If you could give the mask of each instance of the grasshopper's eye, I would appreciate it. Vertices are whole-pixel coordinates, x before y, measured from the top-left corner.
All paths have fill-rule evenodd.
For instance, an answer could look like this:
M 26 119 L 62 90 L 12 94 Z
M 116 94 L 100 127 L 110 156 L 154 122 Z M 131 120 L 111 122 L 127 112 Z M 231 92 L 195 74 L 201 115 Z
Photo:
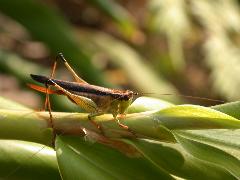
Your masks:
M 135 92 L 133 92 L 133 95 L 139 95 L 139 93 Z
M 136 92 L 130 91 L 128 90 L 129 97 L 130 96 L 138 95 L 138 93 Z

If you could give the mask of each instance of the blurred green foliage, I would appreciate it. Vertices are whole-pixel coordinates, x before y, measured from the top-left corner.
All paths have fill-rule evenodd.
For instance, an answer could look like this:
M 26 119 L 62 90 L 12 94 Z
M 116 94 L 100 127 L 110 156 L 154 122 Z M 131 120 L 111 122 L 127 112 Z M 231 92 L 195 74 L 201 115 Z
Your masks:
M 30 49 L 26 54 L 24 43 L 29 43 L 31 48 L 31 42 L 39 42 L 46 50 L 45 54 L 36 48 L 39 55 L 35 66 L 50 66 L 51 62 L 49 56 L 54 57 L 58 52 L 63 52 L 69 62 L 80 75 L 87 81 L 94 84 L 111 87 L 118 85 L 128 87 L 144 93 L 152 93 L 158 96 L 162 93 L 176 94 L 178 90 L 183 94 L 196 95 L 200 96 L 235 100 L 239 98 L 238 91 L 240 84 L 237 74 L 239 67 L 239 42 L 240 18 L 238 2 L 233 0 L 226 2 L 222 0 L 214 2 L 206 0 L 200 2 L 192 0 L 188 2 L 175 0 L 167 2 L 159 0 L 143 1 L 139 3 L 134 1 L 130 2 L 114 1 L 110 0 L 72 1 L 65 2 L 60 0 L 48 1 L 24 0 L 20 2 L 12 0 L 2 0 L 0 4 L 1 18 L 1 32 L 0 37 L 4 37 L 1 44 L 1 68 L 4 72 L 13 74 L 24 83 L 29 80 L 20 77 L 19 73 L 25 74 L 34 73 L 35 69 L 28 67 L 29 59 L 34 59 Z M 18 53 L 26 59 L 25 63 L 28 71 L 15 68 L 13 63 L 6 67 L 4 58 L 6 53 L 10 55 Z M 180 99 L 175 97 L 166 98 L 176 102 Z M 63 107 L 56 108 L 61 110 L 65 108 L 70 110 L 73 108 Z M 116 72 L 118 68 L 122 69 L 120 75 Z M 16 48 L 16 42 L 23 42 L 19 44 Z M 11 45 L 3 43 L 10 41 Z M 23 36 L 19 31 L 24 30 Z M 11 29 L 15 27 L 15 32 Z M 47 72 L 43 69 L 42 73 Z

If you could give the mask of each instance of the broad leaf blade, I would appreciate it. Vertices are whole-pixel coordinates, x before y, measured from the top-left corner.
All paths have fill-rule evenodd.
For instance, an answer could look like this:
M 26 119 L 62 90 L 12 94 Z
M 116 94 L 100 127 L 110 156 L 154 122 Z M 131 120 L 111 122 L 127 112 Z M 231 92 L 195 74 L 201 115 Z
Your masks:
M 127 110 L 127 112 L 128 114 L 133 113 L 146 112 L 144 111 L 158 110 L 169 107 L 174 105 L 169 102 L 155 98 L 147 97 L 140 97 L 136 99 Z
M 177 133 L 175 133 L 175 136 L 180 144 L 184 147 L 184 149 L 194 156 L 202 160 L 213 163 L 223 168 L 224 168 L 230 172 L 237 178 L 239 179 L 240 177 L 240 160 L 226 152 L 222 150 L 209 145 L 192 140 L 184 137 Z
M 219 105 L 214 106 L 210 107 L 212 108 L 219 111 L 229 115 L 236 118 L 240 119 L 240 110 L 239 112 L 240 106 L 240 101 L 235 101 L 237 102 L 232 102 Z
M 211 163 L 205 162 L 191 156 L 178 144 L 172 144 L 140 139 L 138 140 L 123 140 L 128 143 L 129 143 L 135 147 L 140 151 L 143 156 L 155 165 L 160 167 L 164 169 L 168 172 L 178 177 L 189 179 L 195 179 L 199 180 L 206 179 L 235 179 L 229 172 L 222 168 L 216 166 Z
M 182 136 L 193 140 L 198 142 L 207 144 L 215 147 L 225 151 L 233 156 L 234 156 L 239 159 L 240 159 L 240 131 L 239 129 L 235 130 L 223 129 L 215 129 L 211 130 L 195 130 L 179 131 L 175 131 Z
M 4 98 L 0 96 L 0 103 L 1 101 L 0 105 L 0 109 L 4 109 L 19 110 L 28 110 L 30 109 L 22 105 L 17 103 L 18 102 L 14 102 L 10 100 Z
M 213 109 L 200 106 L 192 105 L 178 105 L 180 106 L 175 106 L 163 109 L 155 113 L 154 117 L 153 117 L 155 121 L 171 130 L 176 129 L 188 129 L 186 130 L 195 129 L 236 129 L 240 128 L 240 121 L 237 119 Z
M 81 138 L 73 137 L 63 137 L 58 137 L 56 142 L 57 154 L 60 169 L 63 179 L 75 179 L 80 176 L 83 179 L 157 179 L 174 179 L 165 172 L 157 168 L 142 157 L 129 157 L 119 151 L 98 143 L 92 143 L 88 142 Z
M 0 140 L 0 177 L 4 179 L 25 179 L 23 180 L 30 179 L 57 179 L 61 179 L 59 174 L 58 169 L 56 158 L 54 150 L 44 145 L 23 141 L 10 140 Z

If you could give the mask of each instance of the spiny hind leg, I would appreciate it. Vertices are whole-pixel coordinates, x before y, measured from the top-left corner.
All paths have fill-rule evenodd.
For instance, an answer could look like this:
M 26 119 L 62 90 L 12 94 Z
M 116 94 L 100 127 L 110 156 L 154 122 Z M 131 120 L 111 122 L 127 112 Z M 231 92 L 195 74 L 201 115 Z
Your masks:
M 62 60 L 62 61 L 66 67 L 70 72 L 76 81 L 76 82 L 81 83 L 88 83 L 85 81 L 77 75 L 77 74 L 68 63 L 66 59 L 64 57 L 62 53 L 59 53 L 57 57 L 56 58 L 56 62 L 58 58 L 59 59 Z

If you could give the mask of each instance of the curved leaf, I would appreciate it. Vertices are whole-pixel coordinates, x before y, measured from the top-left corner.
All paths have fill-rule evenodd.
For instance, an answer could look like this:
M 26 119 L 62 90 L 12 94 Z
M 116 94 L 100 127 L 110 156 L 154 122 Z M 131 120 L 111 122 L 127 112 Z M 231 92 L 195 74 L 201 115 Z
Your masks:
M 193 157 L 188 155 L 182 147 L 178 144 L 172 144 L 153 141 L 139 139 L 137 140 L 125 140 L 123 141 L 129 143 L 132 145 L 147 159 L 155 165 L 159 166 L 175 176 L 187 179 L 194 179 L 198 180 L 207 179 L 235 179 L 229 172 L 222 168 L 216 166 L 211 163 L 205 162 Z
M 158 110 L 174 105 L 166 101 L 154 98 L 148 97 L 140 97 L 136 99 L 127 110 L 127 112 L 128 114 L 133 113 L 146 112 L 144 111 Z
M 224 168 L 230 172 L 238 179 L 240 178 L 240 160 L 222 150 L 209 145 L 192 140 L 188 139 L 189 138 L 184 137 L 177 133 L 175 133 L 175 136 L 178 141 L 184 148 L 187 151 L 194 156 L 205 161 L 211 162 L 223 168 Z
M 44 117 L 39 114 L 38 114 L 32 110 L 14 110 L 0 109 L 0 125 L 1 129 L 0 134 L 0 138 L 5 139 L 17 139 L 22 140 L 31 141 L 48 145 L 51 144 L 51 141 L 53 137 L 52 132 L 48 125 L 48 118 L 45 119 Z
M 240 110 L 239 112 L 240 106 L 240 101 L 235 101 L 237 102 L 232 102 L 219 105 L 214 106 L 210 107 L 216 110 L 220 111 L 233 117 L 240 119 Z
M 240 121 L 237 119 L 213 109 L 200 106 L 192 105 L 177 105 L 179 106 L 175 106 L 163 109 L 155 113 L 153 119 L 158 123 L 162 125 L 167 127 L 169 129 L 189 129 L 187 130 L 194 129 L 235 129 L 240 128 Z
M 238 129 L 234 130 L 224 129 L 215 129 L 211 130 L 190 130 L 180 131 L 178 130 L 173 132 L 176 132 L 182 136 L 195 141 L 213 146 L 226 152 L 230 154 L 240 160 L 240 150 L 239 152 L 240 146 L 240 130 Z
M 4 98 L 0 96 L 0 103 L 1 101 L 0 105 L 0 109 L 5 109 L 20 110 L 29 110 L 28 108 L 22 105 L 12 101 Z
M 82 138 L 72 137 L 68 137 L 58 137 L 56 142 L 57 156 L 58 161 L 61 174 L 64 179 L 74 179 L 78 178 L 87 179 L 162 179 L 174 179 L 161 169 L 157 168 L 142 157 L 128 157 L 117 150 L 110 148 L 98 143 L 91 143 L 86 141 Z
M 20 179 L 24 180 L 29 179 L 61 179 L 59 174 L 58 169 L 56 158 L 54 150 L 44 145 L 33 143 L 23 141 L 11 140 L 0 140 L 0 179 Z

